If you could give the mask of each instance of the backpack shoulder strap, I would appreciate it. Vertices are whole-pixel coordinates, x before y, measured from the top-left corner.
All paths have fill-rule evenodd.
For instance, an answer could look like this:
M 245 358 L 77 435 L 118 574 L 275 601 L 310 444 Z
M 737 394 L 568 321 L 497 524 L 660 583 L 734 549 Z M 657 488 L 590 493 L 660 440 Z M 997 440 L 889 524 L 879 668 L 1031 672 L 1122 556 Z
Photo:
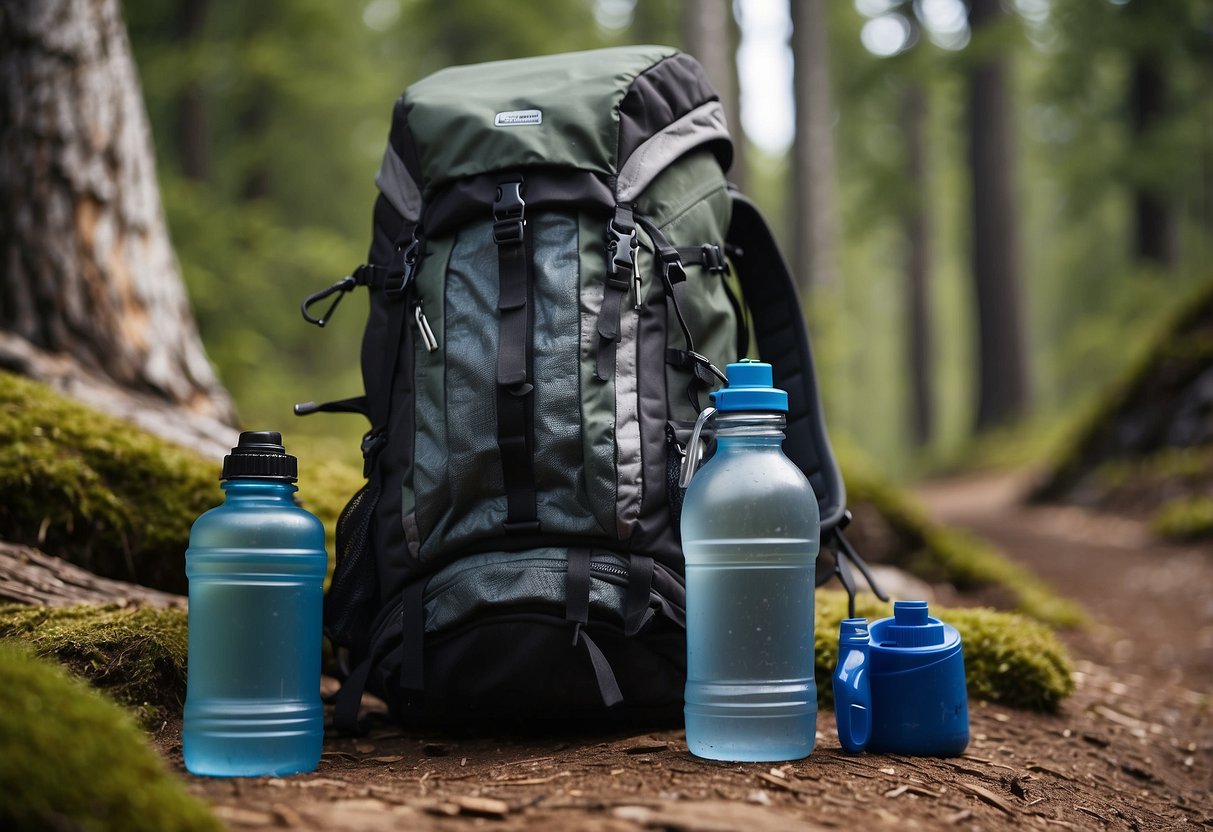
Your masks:
M 740 193 L 732 191 L 732 218 L 727 237 L 730 256 L 739 279 L 742 293 L 754 319 L 754 331 L 760 357 L 773 366 L 774 385 L 789 392 L 789 407 L 784 451 L 805 474 L 818 497 L 823 534 L 844 522 L 846 503 L 845 487 L 827 435 L 808 334 L 795 284 L 788 266 L 777 246 L 770 228 L 754 203 Z

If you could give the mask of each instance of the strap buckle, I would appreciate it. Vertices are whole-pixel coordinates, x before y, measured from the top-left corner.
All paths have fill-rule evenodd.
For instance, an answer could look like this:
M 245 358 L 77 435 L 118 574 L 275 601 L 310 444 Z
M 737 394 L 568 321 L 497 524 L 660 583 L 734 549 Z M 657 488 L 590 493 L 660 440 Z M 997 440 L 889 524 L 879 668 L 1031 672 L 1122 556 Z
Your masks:
M 706 270 L 710 272 L 727 272 L 727 262 L 724 255 L 719 246 L 711 244 L 705 244 L 702 246 L 703 258 L 703 263 Z
M 415 231 L 407 247 L 403 248 L 402 259 L 402 268 L 398 275 L 390 275 L 384 282 L 384 292 L 389 297 L 395 298 L 402 294 L 411 282 L 415 274 L 418 263 L 423 253 L 424 239 L 420 234 Z
M 493 241 L 498 245 L 521 243 L 524 236 L 526 202 L 522 196 L 523 180 L 502 183 L 497 186 L 495 199 L 493 205 Z

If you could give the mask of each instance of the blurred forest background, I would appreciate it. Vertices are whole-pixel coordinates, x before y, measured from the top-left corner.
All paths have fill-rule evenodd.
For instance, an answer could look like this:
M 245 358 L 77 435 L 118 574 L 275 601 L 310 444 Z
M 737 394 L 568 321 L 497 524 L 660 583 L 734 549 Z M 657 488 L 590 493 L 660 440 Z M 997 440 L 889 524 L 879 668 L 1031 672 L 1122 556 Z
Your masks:
M 791 0 L 527 0 L 372 0 L 347 4 L 320 0 L 124 0 L 124 13 L 152 124 L 165 212 L 204 343 L 245 425 L 347 438 L 352 460 L 363 425 L 356 416 L 292 417 L 291 403 L 351 396 L 361 391 L 357 359 L 366 299 L 356 292 L 323 332 L 301 321 L 298 302 L 363 263 L 369 239 L 375 173 L 384 147 L 392 103 L 408 83 L 447 65 L 630 43 L 667 42 L 700 56 L 734 116 L 731 128 L 745 150 L 731 176 L 765 207 L 801 277 L 831 432 L 839 443 L 880 461 L 886 473 L 901 478 L 966 463 L 1001 446 L 1029 452 L 1069 423 L 1146 347 L 1152 333 L 1213 274 L 1213 9 L 1208 0 Z

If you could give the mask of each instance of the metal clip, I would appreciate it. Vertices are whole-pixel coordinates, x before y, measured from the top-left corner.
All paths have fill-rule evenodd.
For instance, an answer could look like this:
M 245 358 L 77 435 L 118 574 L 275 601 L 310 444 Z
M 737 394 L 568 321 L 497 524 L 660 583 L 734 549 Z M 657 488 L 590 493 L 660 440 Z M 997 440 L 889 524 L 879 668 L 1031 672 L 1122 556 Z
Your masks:
M 423 310 L 422 305 L 419 301 L 414 307 L 414 321 L 427 352 L 432 353 L 438 350 L 438 342 L 428 321 Z
M 707 421 L 716 411 L 716 407 L 708 406 L 700 413 L 687 444 L 686 452 L 682 464 L 679 480 L 679 486 L 683 489 L 687 488 L 699 465 L 703 454 L 703 449 L 701 441 L 701 433 Z

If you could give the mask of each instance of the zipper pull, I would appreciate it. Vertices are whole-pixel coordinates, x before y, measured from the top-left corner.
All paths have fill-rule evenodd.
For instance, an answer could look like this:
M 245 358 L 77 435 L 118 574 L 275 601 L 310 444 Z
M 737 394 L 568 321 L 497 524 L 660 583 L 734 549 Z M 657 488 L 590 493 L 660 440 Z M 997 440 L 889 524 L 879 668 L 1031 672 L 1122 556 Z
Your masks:
M 634 234 L 633 239 L 632 274 L 631 279 L 631 289 L 633 294 L 634 304 L 634 311 L 640 312 L 643 306 L 641 292 L 641 277 L 638 258 L 638 242 Z
M 423 342 L 428 353 L 436 352 L 439 346 L 437 340 L 423 310 L 422 304 L 419 300 L 414 306 L 414 323 Z

